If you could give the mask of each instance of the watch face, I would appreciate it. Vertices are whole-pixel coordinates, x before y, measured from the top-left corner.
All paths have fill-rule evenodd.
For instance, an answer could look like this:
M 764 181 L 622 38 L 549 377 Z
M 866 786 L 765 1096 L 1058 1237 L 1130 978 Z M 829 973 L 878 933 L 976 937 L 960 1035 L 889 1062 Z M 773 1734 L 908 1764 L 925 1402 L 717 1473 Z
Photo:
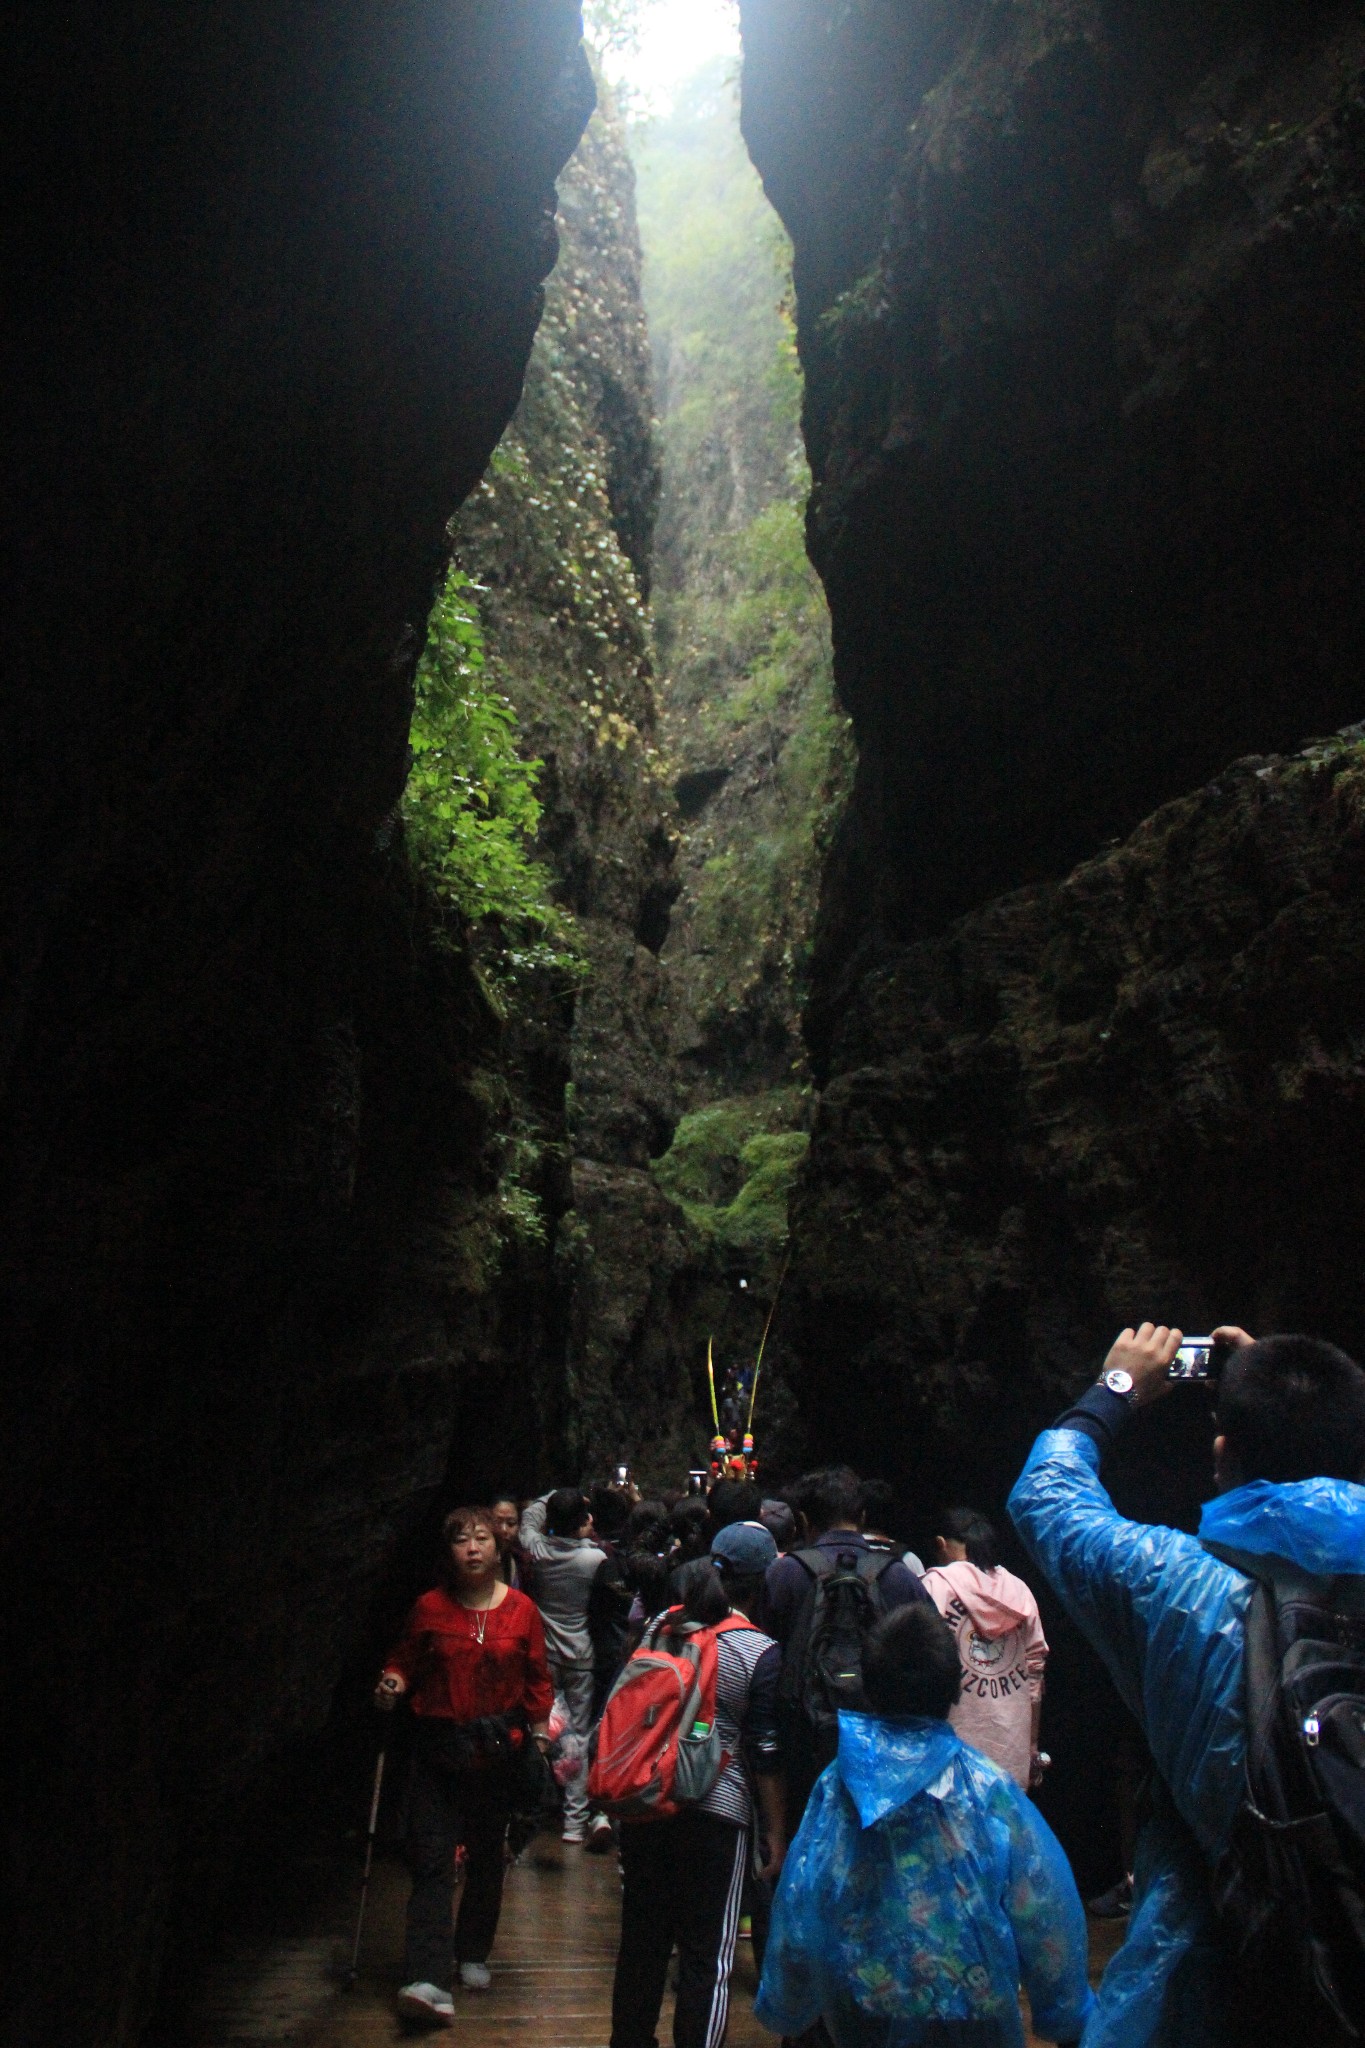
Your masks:
M 1109 1390 L 1117 1395 L 1126 1396 L 1132 1392 L 1134 1383 L 1131 1374 L 1121 1368 L 1114 1368 L 1105 1372 L 1103 1376 L 1104 1383 Z

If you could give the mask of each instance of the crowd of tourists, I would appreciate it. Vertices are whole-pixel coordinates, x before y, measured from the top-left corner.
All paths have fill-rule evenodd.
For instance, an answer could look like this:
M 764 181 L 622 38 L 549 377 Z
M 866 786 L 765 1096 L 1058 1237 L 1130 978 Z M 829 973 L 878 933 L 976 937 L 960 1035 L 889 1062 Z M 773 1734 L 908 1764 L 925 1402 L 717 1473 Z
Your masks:
M 618 1859 L 622 1907 L 609 2048 L 652 2048 L 675 1953 L 674 2048 L 722 2048 L 737 1939 L 749 1935 L 760 1972 L 756 2018 L 776 2035 L 855 2048 L 1022 2048 L 1021 1989 L 1039 2038 L 1093 2048 L 1342 2048 L 1365 2039 L 1365 1370 L 1324 1341 L 1218 1330 L 1213 1484 L 1197 1535 L 1124 1518 L 1100 1478 L 1131 1417 L 1178 1385 L 1181 1332 L 1145 1323 L 1116 1339 L 1097 1382 L 1038 1439 L 1008 1502 L 1022 1550 L 1100 1657 L 1151 1753 L 1126 1937 L 1096 1992 L 1090 1987 L 1086 1917 L 1067 1857 L 1034 1801 L 1048 1763 L 1040 1745 L 1048 1646 L 1034 1592 L 1001 1562 L 998 1532 L 976 1507 L 941 1512 L 929 1567 L 887 1532 L 896 1515 L 890 1487 L 832 1466 L 773 1493 L 750 1478 L 718 1477 L 705 1493 L 643 1498 L 622 1467 L 609 1483 L 455 1509 L 446 1519 L 443 1581 L 416 1603 L 377 1683 L 377 1704 L 410 1707 L 414 1733 L 406 1832 L 411 1885 L 401 2013 L 428 2026 L 454 2023 L 453 1987 L 486 1988 L 507 1864 L 551 1813 L 569 1851 Z

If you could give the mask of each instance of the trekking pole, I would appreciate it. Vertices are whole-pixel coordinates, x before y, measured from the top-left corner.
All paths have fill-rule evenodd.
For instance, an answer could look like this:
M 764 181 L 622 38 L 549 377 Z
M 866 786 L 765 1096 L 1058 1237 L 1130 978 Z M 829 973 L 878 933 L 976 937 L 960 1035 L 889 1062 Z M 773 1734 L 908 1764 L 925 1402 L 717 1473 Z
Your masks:
M 358 1976 L 358 1962 L 367 1903 L 386 1757 L 386 1746 L 381 1746 L 377 1759 L 369 1817 L 366 1852 L 356 1928 L 346 1988 L 353 1988 Z

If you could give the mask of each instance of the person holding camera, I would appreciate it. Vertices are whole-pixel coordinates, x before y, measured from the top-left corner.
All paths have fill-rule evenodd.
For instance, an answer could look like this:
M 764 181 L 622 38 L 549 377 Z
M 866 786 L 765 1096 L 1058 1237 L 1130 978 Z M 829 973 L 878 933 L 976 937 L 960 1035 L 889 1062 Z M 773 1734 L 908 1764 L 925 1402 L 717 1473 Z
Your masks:
M 590 1499 L 577 1487 L 562 1487 L 529 1503 L 522 1515 L 521 1543 L 535 1570 L 536 1599 L 544 1625 L 552 1678 L 568 1709 L 570 1729 L 586 1743 L 593 1727 L 595 1653 L 589 1615 L 595 1584 L 608 1563 L 606 1550 L 596 1539 Z M 564 1784 L 563 1842 L 581 1846 L 589 1833 L 586 1753 L 581 1768 Z
M 451 1992 L 454 1959 L 465 1989 L 484 1989 L 490 1983 L 487 1963 L 501 1910 L 506 1832 L 528 1761 L 527 1744 L 548 1747 L 547 1725 L 553 1701 L 543 1628 L 534 1603 L 498 1577 L 499 1541 L 490 1510 L 460 1507 L 447 1516 L 442 1529 L 450 1558 L 444 1582 L 416 1602 L 378 1680 L 374 1703 L 386 1712 L 408 1698 L 415 1719 L 406 1844 L 412 1887 L 407 1913 L 405 1983 L 398 1995 L 399 2011 L 406 2017 L 437 2025 L 453 2023 Z M 467 1852 L 465 1881 L 452 1941 L 455 1853 L 461 1843 Z
M 1100 1480 L 1102 1461 L 1136 1414 L 1208 1366 L 1207 1344 L 1182 1364 L 1182 1332 L 1148 1322 L 1117 1337 L 1096 1384 L 1037 1441 L 1008 1505 L 1023 1542 L 1102 1661 L 1145 1736 L 1156 1768 L 1149 1813 L 1138 1840 L 1128 1937 L 1106 1972 L 1085 2048 L 1322 2047 L 1355 2039 L 1365 1999 L 1359 1859 L 1365 1781 L 1364 1698 L 1348 1693 L 1365 1668 L 1365 1370 L 1333 1345 L 1300 1335 L 1254 1339 L 1231 1324 L 1215 1331 L 1214 1500 L 1205 1505 L 1198 1537 L 1121 1517 Z M 1335 1696 L 1285 1719 L 1296 1666 L 1286 1644 L 1308 1622 Z M 1319 1812 L 1301 1827 L 1255 1806 L 1278 1756 L 1290 1808 L 1302 1788 L 1317 1789 Z M 1319 1757 L 1337 1776 L 1318 1777 Z

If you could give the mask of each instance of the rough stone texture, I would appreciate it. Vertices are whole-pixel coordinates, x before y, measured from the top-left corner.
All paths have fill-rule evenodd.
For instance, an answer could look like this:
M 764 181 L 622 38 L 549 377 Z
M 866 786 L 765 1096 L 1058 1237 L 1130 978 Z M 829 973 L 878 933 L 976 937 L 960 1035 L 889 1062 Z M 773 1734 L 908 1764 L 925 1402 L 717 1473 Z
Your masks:
M 877 933 L 913 938 L 999 891 L 1065 868 L 1249 747 L 1285 747 L 1356 715 L 1365 626 L 1365 586 L 1358 574 L 1365 425 L 1364 25 L 1354 4 L 1129 4 L 1129 0 L 744 0 L 746 137 L 795 243 L 808 444 L 815 480 L 809 539 L 834 612 L 837 682 L 856 727 L 862 766 L 840 853 L 825 880 L 821 978 L 807 1026 L 822 1053 L 861 946 Z
M 970 914 L 940 938 L 886 951 L 841 1023 L 833 1049 L 838 1072 L 822 1095 L 797 1219 L 803 1398 L 821 1406 L 853 1375 L 861 1400 L 843 1423 L 844 1439 L 872 1457 L 888 1434 L 925 1488 L 971 1444 L 974 1482 L 998 1498 L 1013 1476 L 1039 1417 L 1057 1409 L 1095 1358 L 1096 1335 L 1146 1314 L 1202 1330 L 1229 1314 L 1252 1329 L 1309 1327 L 1365 1351 L 1365 1313 L 1356 1270 L 1365 1199 L 1357 1166 L 1365 1136 L 1365 737 L 1358 727 L 1291 758 L 1249 756 L 1056 884 L 1032 886 Z
M 925 1524 L 948 1493 L 997 1509 L 1031 1436 L 1131 1316 L 1309 1325 L 1360 1349 L 1361 960 L 1358 744 L 1317 759 L 1226 764 L 1251 750 L 1285 752 L 1360 715 L 1365 585 L 1358 571 L 1365 514 L 1365 27 L 1359 7 L 1284 0 L 743 0 L 745 135 L 793 238 L 813 490 L 807 533 L 832 606 L 837 683 L 860 747 L 855 791 L 825 876 L 807 1035 L 824 1089 L 797 1208 L 784 1332 L 808 1429 L 827 1448 L 887 1471 Z M 1059 1763 L 1046 1799 L 1089 1880 L 1112 1881 L 1100 1820 L 1112 1800 L 1117 1709 L 1094 1666 L 1063 1631 L 1048 1713 Z M 1131 1512 L 1186 1519 L 1207 1479 L 1208 1417 L 1194 1401 L 1157 1410 L 1114 1482 Z
M 0 1242 L 5 1294 L 5 1660 L 21 1778 L 6 1808 L 3 1915 L 16 1962 L 3 1996 L 8 2041 L 125 2044 L 138 2039 L 154 1994 L 173 1886 L 191 1923 L 198 1881 L 237 1800 L 291 1735 L 318 1725 L 397 1528 L 420 1509 L 484 1398 L 476 1365 L 494 1312 L 477 1273 L 489 1114 L 471 1078 L 497 1027 L 464 964 L 430 945 L 426 909 L 383 844 L 404 773 L 412 659 L 452 509 L 475 481 L 516 402 L 554 248 L 552 184 L 592 105 L 572 0 L 412 0 L 383 10 L 343 0 L 295 11 L 238 6 L 73 6 L 32 16 L 12 56 L 18 177 L 7 210 L 15 245 L 7 310 L 20 327 L 5 558 L 22 586 L 8 625 L 6 935 Z M 535 1330 L 507 1343 L 535 1426 Z
M 547 1203 L 559 1325 L 560 1472 L 588 1478 L 619 1456 L 674 1480 L 696 1449 L 677 1455 L 691 1401 L 669 1315 L 687 1260 L 681 1216 L 653 1184 L 648 1164 L 669 1145 L 677 1113 L 670 1058 L 671 994 L 658 958 L 674 893 L 675 816 L 656 748 L 656 691 L 647 603 L 659 483 L 650 361 L 641 297 L 633 176 L 620 121 L 606 96 L 560 185 L 561 252 L 517 415 L 486 480 L 455 523 L 457 558 L 479 585 L 490 675 L 517 708 L 527 750 L 542 760 L 540 852 L 557 879 L 557 893 L 574 915 L 588 968 L 580 990 L 531 1034 L 542 1059 L 559 1057 L 570 1086 L 568 1102 L 548 1103 L 531 1136 L 541 1155 L 573 1161 L 563 1204 Z
M 793 1218 L 795 1257 L 784 1325 L 806 1427 L 857 1464 L 892 1475 L 924 1541 L 940 1504 L 957 1495 L 999 1508 L 1036 1430 L 1066 1405 L 1116 1329 L 1145 1315 L 1203 1330 L 1226 1318 L 1254 1329 L 1309 1328 L 1365 1352 L 1358 1254 L 1365 1214 L 1359 1163 L 1365 1143 L 1365 744 L 1359 731 L 1290 759 L 1249 757 L 1056 885 L 1036 885 L 970 913 L 939 938 L 884 950 L 840 1024 Z M 1057 1762 L 1043 1801 L 1090 1891 L 1111 1883 L 1122 1867 L 1115 1791 L 1117 1708 L 1098 1666 L 1041 1588 L 1053 1651 L 1045 1739 Z M 1123 1511 L 1191 1528 L 1211 1485 L 1209 1408 L 1193 1391 L 1140 1418 L 1105 1476 Z

